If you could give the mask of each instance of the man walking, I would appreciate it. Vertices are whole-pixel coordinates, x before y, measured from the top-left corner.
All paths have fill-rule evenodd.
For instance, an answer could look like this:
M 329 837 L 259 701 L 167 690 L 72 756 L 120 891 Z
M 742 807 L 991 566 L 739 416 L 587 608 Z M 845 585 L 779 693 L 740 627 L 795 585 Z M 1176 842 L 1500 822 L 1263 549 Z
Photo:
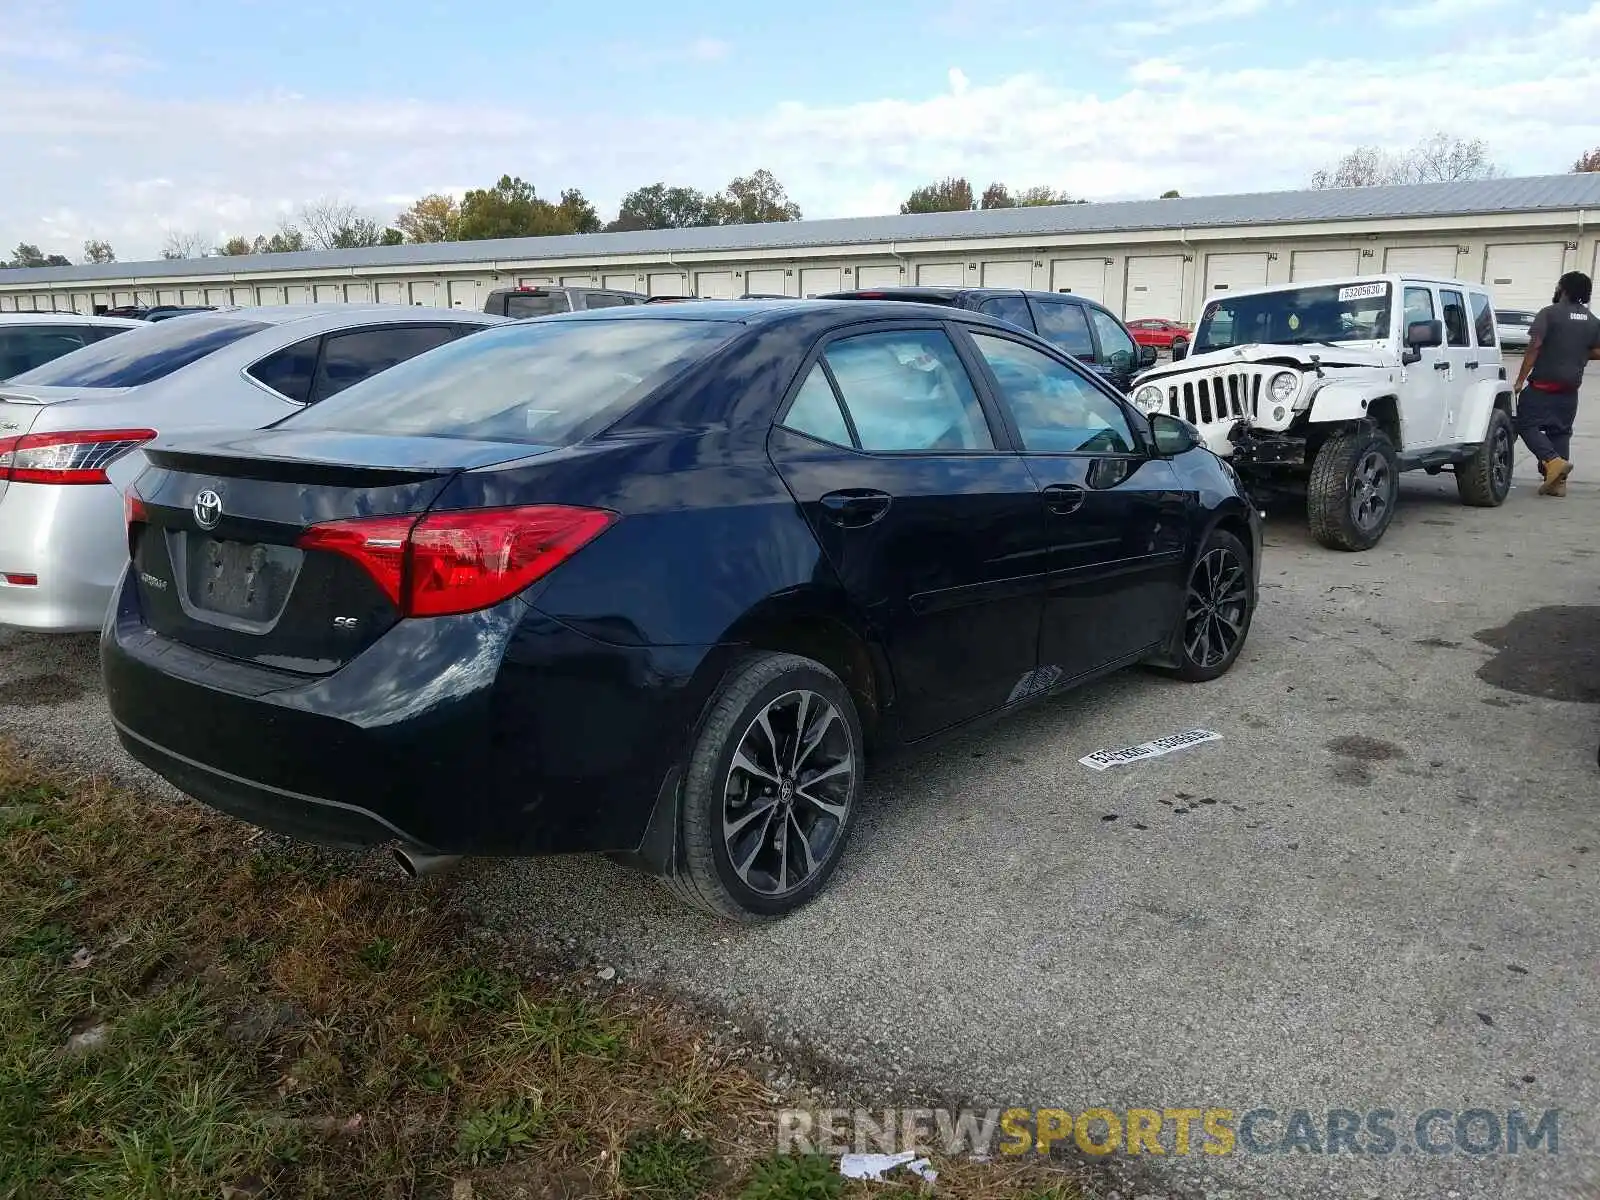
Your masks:
M 1530 329 L 1529 343 L 1513 388 L 1517 396 L 1517 431 L 1536 458 L 1544 481 L 1538 491 L 1542 495 L 1565 497 L 1567 480 L 1572 471 L 1570 443 L 1585 367 L 1590 358 L 1600 358 L 1600 319 L 1587 310 L 1593 288 L 1589 275 L 1574 271 L 1560 276 L 1552 304 L 1539 311 Z

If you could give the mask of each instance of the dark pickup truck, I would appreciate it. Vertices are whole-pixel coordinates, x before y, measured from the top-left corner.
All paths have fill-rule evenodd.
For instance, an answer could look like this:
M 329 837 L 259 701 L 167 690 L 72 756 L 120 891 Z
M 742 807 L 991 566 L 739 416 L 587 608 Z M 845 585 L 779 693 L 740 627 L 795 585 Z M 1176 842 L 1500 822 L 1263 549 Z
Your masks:
M 1091 367 L 1121 391 L 1127 392 L 1135 375 L 1156 362 L 1155 348 L 1139 347 L 1123 323 L 1101 305 L 1074 294 L 989 288 L 892 287 L 822 294 L 818 299 L 871 299 L 940 304 L 983 312 L 1032 332 Z
M 483 307 L 486 313 L 513 318 L 529 318 L 563 312 L 641 304 L 647 297 L 635 292 L 583 286 L 542 285 L 497 289 L 490 292 Z

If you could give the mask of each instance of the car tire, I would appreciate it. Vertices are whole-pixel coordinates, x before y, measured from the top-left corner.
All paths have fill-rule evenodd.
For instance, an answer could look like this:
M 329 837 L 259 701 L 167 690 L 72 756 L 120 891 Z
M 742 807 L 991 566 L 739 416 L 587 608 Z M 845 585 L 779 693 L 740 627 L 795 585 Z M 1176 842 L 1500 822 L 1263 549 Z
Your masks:
M 1325 547 L 1352 552 L 1365 551 L 1379 542 L 1391 521 L 1398 496 L 1399 463 L 1393 444 L 1384 432 L 1371 428 L 1338 431 L 1327 438 L 1315 458 L 1307 485 L 1307 510 L 1311 533 Z
M 1158 668 L 1163 673 L 1187 682 L 1208 682 L 1223 675 L 1233 666 L 1249 634 L 1257 599 L 1250 553 L 1243 541 L 1227 530 L 1213 530 L 1199 550 L 1190 569 L 1182 613 L 1173 640 L 1170 664 Z
M 685 902 L 719 917 L 748 922 L 782 916 L 811 900 L 823 888 L 839 861 L 855 818 L 863 771 L 863 735 L 855 705 L 838 676 L 819 663 L 796 655 L 764 652 L 744 658 L 729 671 L 712 702 L 690 756 L 679 805 L 679 852 L 666 882 Z
M 1455 474 L 1459 497 L 1463 504 L 1478 507 L 1496 507 L 1504 502 L 1510 491 L 1515 445 L 1515 432 L 1510 416 L 1497 407 L 1491 411 L 1485 437 L 1470 459 L 1456 465 Z

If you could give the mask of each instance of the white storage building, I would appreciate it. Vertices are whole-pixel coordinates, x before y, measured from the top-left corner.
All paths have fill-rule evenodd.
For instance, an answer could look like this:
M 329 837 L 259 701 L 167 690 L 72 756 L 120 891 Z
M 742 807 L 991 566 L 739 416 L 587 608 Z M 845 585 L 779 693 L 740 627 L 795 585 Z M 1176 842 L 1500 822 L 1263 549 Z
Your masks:
M 998 286 L 1070 291 L 1092 297 L 1125 317 L 1191 317 L 1202 297 L 1218 291 L 1337 275 L 1414 271 L 1486 283 L 1502 308 L 1535 308 L 1548 301 L 1557 275 L 1573 268 L 1599 274 L 1600 173 L 1355 189 L 1302 191 L 519 239 L 0 271 L 0 310 L 73 310 L 132 304 L 266 304 L 363 300 L 479 309 L 489 289 L 520 284 L 559 283 L 617 287 L 654 294 L 726 298 L 749 292 L 802 296 L 847 288 L 906 284 Z

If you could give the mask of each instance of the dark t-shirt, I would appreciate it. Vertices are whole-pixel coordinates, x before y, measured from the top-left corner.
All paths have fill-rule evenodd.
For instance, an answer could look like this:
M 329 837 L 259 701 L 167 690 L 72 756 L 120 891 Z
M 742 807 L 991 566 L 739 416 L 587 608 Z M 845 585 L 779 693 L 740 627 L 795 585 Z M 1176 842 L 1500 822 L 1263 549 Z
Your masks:
M 1577 390 L 1582 382 L 1590 350 L 1600 345 L 1600 319 L 1583 306 L 1558 302 L 1539 311 L 1530 329 L 1530 339 L 1542 343 L 1529 377 L 1530 382 L 1558 385 L 1565 389 Z

